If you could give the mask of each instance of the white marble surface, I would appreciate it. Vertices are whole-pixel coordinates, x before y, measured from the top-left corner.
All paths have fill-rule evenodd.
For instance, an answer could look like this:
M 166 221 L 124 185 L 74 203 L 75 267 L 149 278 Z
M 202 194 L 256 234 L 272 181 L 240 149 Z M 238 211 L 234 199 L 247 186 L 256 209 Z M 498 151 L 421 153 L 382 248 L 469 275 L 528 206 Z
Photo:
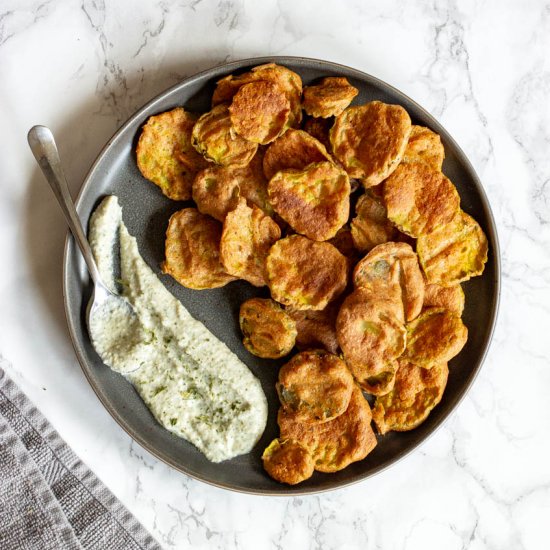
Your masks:
M 543 0 L 386 1 L 200 0 L 139 2 L 94 0 L 74 1 L 4 0 L 0 1 L 0 147 L 2 163 L 0 211 L 0 350 L 2 364 L 71 446 L 166 548 L 479 549 L 547 549 L 550 512 L 550 37 L 550 6 Z M 47 124 L 54 130 L 74 193 L 104 142 L 137 107 L 183 77 L 227 60 L 274 54 L 304 55 L 340 62 L 376 75 L 404 91 L 433 113 L 461 144 L 481 177 L 497 219 L 502 250 L 503 284 L 500 317 L 490 354 L 471 392 L 445 426 L 416 452 L 376 478 L 347 489 L 314 497 L 270 499 L 230 493 L 196 482 L 168 468 L 132 442 L 104 410 L 79 369 L 67 333 L 62 305 L 61 266 L 65 226 L 49 189 L 39 175 L 26 143 L 26 131 L 35 123 Z

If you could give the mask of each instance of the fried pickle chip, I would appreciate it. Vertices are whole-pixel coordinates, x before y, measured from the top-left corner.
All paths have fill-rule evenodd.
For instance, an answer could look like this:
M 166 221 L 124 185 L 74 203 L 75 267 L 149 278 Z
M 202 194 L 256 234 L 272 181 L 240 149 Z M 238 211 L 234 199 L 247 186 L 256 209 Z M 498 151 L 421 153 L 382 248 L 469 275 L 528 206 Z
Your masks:
M 230 75 L 218 81 L 212 99 L 212 106 L 216 105 L 220 103 L 229 103 L 240 88 L 245 84 L 258 81 L 266 81 L 276 85 L 282 90 L 289 101 L 290 109 L 288 124 L 291 127 L 297 127 L 300 123 L 302 115 L 301 103 L 302 87 L 302 82 L 300 76 L 296 73 L 285 67 L 272 63 L 254 67 L 251 71 L 236 76 Z
M 189 200 L 191 196 L 191 190 L 194 177 L 201 170 L 207 166 L 207 161 L 195 151 L 191 143 L 191 137 L 192 129 L 197 119 L 197 115 L 187 112 L 181 107 L 149 118 L 144 126 L 137 145 L 136 154 L 138 168 L 143 176 L 157 185 L 166 196 L 174 200 Z
M 166 233 L 165 252 L 166 259 L 161 266 L 163 272 L 170 275 L 181 284 L 188 288 L 198 290 L 220 287 L 236 279 L 224 270 L 219 257 L 219 246 L 222 229 L 221 224 L 215 220 L 198 212 L 195 208 L 186 208 L 173 214 L 170 219 Z
M 405 150 L 411 129 L 410 117 L 403 107 L 396 105 L 389 105 L 376 100 L 361 106 L 350 107 L 337 117 L 330 131 L 330 139 L 333 153 L 342 164 L 350 176 L 361 180 L 365 188 L 369 188 L 378 184 L 386 178 L 397 168 Z
M 303 124 L 303 130 L 323 144 L 329 152 L 331 147 L 329 133 L 333 123 L 333 119 L 325 119 L 321 118 L 307 117 Z
M 293 414 L 287 413 L 283 408 L 279 408 L 278 421 L 281 439 L 290 439 L 298 442 L 310 452 L 315 464 L 315 470 L 328 473 L 339 471 L 352 463 L 363 459 L 376 447 L 377 441 L 371 426 L 372 414 L 368 403 L 358 387 L 354 387 L 348 407 L 344 413 L 332 420 L 327 422 L 314 424 L 307 424 L 296 420 Z
M 464 292 L 460 284 L 456 284 L 446 287 L 435 284 L 429 284 L 425 286 L 423 307 L 435 307 L 447 309 L 461 316 L 464 309 L 465 301 L 465 297 Z
M 355 247 L 361 251 L 369 251 L 376 246 L 386 242 L 394 240 L 397 234 L 397 230 L 388 219 L 386 209 L 381 200 L 365 193 L 359 199 L 356 205 L 356 215 L 351 222 L 351 234 Z
M 296 323 L 297 334 L 296 339 L 296 347 L 301 350 L 308 349 L 324 349 L 333 354 L 338 352 L 339 346 L 336 334 L 335 324 L 339 306 L 335 301 L 327 305 L 324 309 L 319 311 L 311 310 L 296 310 L 287 308 L 286 310 Z
M 296 337 L 296 328 L 294 320 L 275 302 L 270 299 L 253 298 L 246 301 L 241 305 L 239 319 L 240 327 L 244 336 L 243 343 L 246 349 L 254 355 L 264 358 L 279 358 L 288 354 L 294 346 Z
M 227 272 L 232 275 L 245 280 L 256 286 L 263 286 L 267 284 L 265 264 L 270 247 L 281 237 L 281 230 L 274 220 L 255 205 L 248 206 L 245 199 L 241 198 L 236 209 L 228 213 L 224 221 L 220 247 L 220 257 L 222 264 Z
M 378 432 L 382 435 L 390 431 L 407 431 L 415 428 L 425 421 L 431 411 L 441 400 L 448 378 L 448 367 L 446 363 L 441 363 L 428 370 L 400 360 L 400 365 L 397 371 L 394 387 L 388 394 L 376 398 L 372 413 Z
M 192 133 L 192 142 L 195 149 L 207 159 L 219 165 L 231 165 L 239 167 L 247 166 L 257 152 L 258 145 L 247 140 L 235 133 L 232 127 L 228 107 L 224 103 L 216 106 L 209 112 L 202 115 L 194 125 Z
M 369 288 L 358 288 L 344 300 L 337 317 L 336 324 L 337 337 L 346 362 L 359 385 L 370 390 L 378 386 L 388 387 L 387 380 L 381 378 L 368 381 L 373 377 L 380 377 L 382 373 L 389 372 L 391 379 L 391 374 L 395 369 L 395 361 L 405 350 L 407 333 L 403 321 L 403 312 L 402 305 L 393 293 L 384 294 L 382 289 L 375 291 Z
M 334 419 L 345 412 L 349 404 L 354 386 L 353 376 L 340 358 L 323 350 L 310 350 L 298 353 L 287 363 L 281 367 L 276 387 L 282 407 L 287 412 L 293 415 L 296 421 L 307 423 L 325 422 Z
M 428 282 L 446 286 L 453 285 L 467 280 L 483 273 L 488 254 L 488 241 L 479 224 L 470 216 L 461 210 L 458 215 L 449 223 L 438 228 L 432 232 L 420 237 L 417 242 L 417 250 L 420 261 Z
M 273 298 L 280 303 L 298 310 L 323 310 L 328 303 L 343 292 L 347 284 L 347 260 L 335 247 L 325 242 L 317 242 L 299 235 L 292 235 L 276 242 L 271 248 L 266 261 L 268 280 L 268 284 Z
M 325 77 L 319 85 L 308 86 L 304 88 L 302 106 L 307 114 L 314 117 L 325 118 L 340 115 L 344 110 L 358 94 L 358 90 L 350 84 L 346 78 L 340 77 Z
M 448 362 L 460 352 L 466 343 L 468 335 L 468 329 L 463 323 L 459 315 L 451 311 L 441 308 L 428 308 L 422 312 L 420 316 L 407 325 L 407 346 L 401 358 L 421 367 L 428 369 L 437 364 Z
M 264 81 L 257 81 L 242 86 L 235 95 L 229 108 L 230 117 L 232 126 L 236 133 L 249 141 L 265 145 L 273 141 L 287 129 L 290 110 L 290 105 L 288 99 L 282 90 L 274 84 Z
M 302 130 L 289 129 L 269 146 L 266 151 L 263 161 L 264 174 L 269 181 L 278 171 L 291 168 L 301 170 L 306 168 L 309 164 L 332 160 L 323 144 Z
M 418 258 L 411 246 L 405 243 L 389 242 L 376 246 L 354 267 L 353 280 L 356 287 L 374 286 L 378 287 L 382 286 L 397 285 L 400 291 L 404 310 L 405 320 L 409 321 L 417 317 L 422 308 L 424 297 L 424 279 L 418 262 Z
M 268 214 L 273 212 L 267 193 L 267 184 L 260 166 L 256 168 L 256 162 L 254 158 L 249 165 L 241 168 L 230 166 L 225 167 L 213 166 L 202 171 L 197 175 L 193 183 L 192 192 L 193 199 L 201 213 L 210 215 L 219 221 L 223 222 L 228 212 L 234 210 L 237 206 L 241 197 L 245 198 L 250 204 L 254 204 Z
M 416 125 L 413 125 L 407 146 L 404 153 L 403 158 L 403 162 L 416 162 L 420 161 L 427 164 L 436 171 L 441 171 L 445 153 L 443 145 L 440 136 L 428 128 Z
M 418 162 L 412 163 L 402 163 L 384 183 L 384 202 L 387 209 L 388 218 L 403 232 L 415 238 L 428 233 L 450 222 L 458 214 L 460 203 L 460 198 L 455 187 L 449 179 L 440 172 L 435 170 L 426 164 Z
M 322 241 L 332 238 L 346 222 L 349 216 L 349 202 L 350 188 L 349 179 L 346 173 L 330 161 L 311 164 L 302 170 L 288 169 L 277 172 L 268 182 L 268 193 L 270 201 L 275 211 L 299 233 L 303 234 L 313 240 Z
M 291 440 L 274 439 L 264 451 L 262 458 L 264 468 L 270 477 L 279 482 L 294 485 L 306 480 L 312 476 L 314 472 L 314 461 L 312 456 L 308 450 L 298 442 Z
M 377 396 L 382 396 L 390 392 L 394 387 L 398 365 L 398 361 L 393 361 L 377 369 L 375 375 L 374 373 L 364 379 L 361 385 L 362 389 L 368 393 Z

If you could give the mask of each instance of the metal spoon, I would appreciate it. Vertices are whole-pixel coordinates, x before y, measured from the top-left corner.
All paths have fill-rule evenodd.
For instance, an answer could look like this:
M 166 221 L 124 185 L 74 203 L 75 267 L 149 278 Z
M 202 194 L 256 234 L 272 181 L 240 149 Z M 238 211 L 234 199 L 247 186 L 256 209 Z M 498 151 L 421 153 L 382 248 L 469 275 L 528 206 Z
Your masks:
M 136 315 L 132 305 L 127 300 L 111 291 L 105 284 L 102 279 L 91 249 L 70 194 L 55 141 L 51 130 L 44 126 L 38 125 L 31 128 L 28 134 L 28 143 L 62 210 L 70 230 L 83 256 L 94 285 L 94 291 L 88 304 L 86 318 L 89 333 L 91 334 L 90 321 L 98 312 L 108 304 L 109 308 L 118 307 L 128 308 L 129 313 Z

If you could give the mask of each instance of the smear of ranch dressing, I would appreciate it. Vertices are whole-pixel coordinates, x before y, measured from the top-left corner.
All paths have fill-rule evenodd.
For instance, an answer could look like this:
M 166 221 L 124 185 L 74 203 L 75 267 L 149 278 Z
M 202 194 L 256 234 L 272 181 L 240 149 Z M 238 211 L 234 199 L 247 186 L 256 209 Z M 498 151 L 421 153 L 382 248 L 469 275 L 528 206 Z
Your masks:
M 114 370 L 125 373 L 126 378 L 132 383 L 158 422 L 168 430 L 192 443 L 211 461 L 219 462 L 250 451 L 264 431 L 267 418 L 267 402 L 259 381 L 237 357 L 203 325 L 192 317 L 182 304 L 166 289 L 140 255 L 135 238 L 129 234 L 122 220 L 121 209 L 115 196 L 109 196 L 104 199 L 92 215 L 90 223 L 90 243 L 105 285 L 115 291 L 116 284 L 114 271 L 117 235 L 120 242 L 122 296 L 132 304 L 137 317 L 128 309 L 107 303 L 90 321 L 90 331 L 92 342 L 102 360 Z

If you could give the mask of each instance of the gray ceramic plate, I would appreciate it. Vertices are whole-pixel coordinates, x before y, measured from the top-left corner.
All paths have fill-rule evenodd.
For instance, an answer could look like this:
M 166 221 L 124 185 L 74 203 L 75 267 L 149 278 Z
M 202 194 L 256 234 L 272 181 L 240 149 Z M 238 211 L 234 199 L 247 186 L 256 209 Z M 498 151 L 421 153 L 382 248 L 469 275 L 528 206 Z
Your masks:
M 137 237 L 141 253 L 169 290 L 202 322 L 243 360 L 262 382 L 269 404 L 268 424 L 263 437 L 251 453 L 220 464 L 210 463 L 189 443 L 174 436 L 157 424 L 130 384 L 122 377 L 104 366 L 92 347 L 85 326 L 85 310 L 91 289 L 84 265 L 71 239 L 67 240 L 64 261 L 64 297 L 69 328 L 77 356 L 85 374 L 104 406 L 127 433 L 155 456 L 188 475 L 214 485 L 242 492 L 277 495 L 314 493 L 342 487 L 372 476 L 409 453 L 429 436 L 452 412 L 463 397 L 477 374 L 488 348 L 496 318 L 499 293 L 499 255 L 495 225 L 485 193 L 471 165 L 458 145 L 438 122 L 408 97 L 378 79 L 356 70 L 328 62 L 304 58 L 276 57 L 243 60 L 216 67 L 187 79 L 152 100 L 129 119 L 107 144 L 90 170 L 78 198 L 78 210 L 84 224 L 101 198 L 108 194 L 117 194 L 123 208 L 123 217 L 131 234 Z M 237 318 L 239 305 L 245 298 L 266 293 L 240 281 L 232 283 L 221 289 L 205 291 L 191 291 L 180 286 L 171 278 L 160 273 L 159 264 L 163 260 L 164 234 L 170 215 L 186 205 L 166 199 L 156 187 L 141 176 L 136 166 L 134 151 L 141 127 L 149 116 L 181 105 L 192 111 L 207 111 L 215 82 L 221 77 L 270 61 L 284 65 L 300 74 L 305 85 L 322 76 L 346 76 L 361 92 L 354 102 L 358 104 L 375 99 L 404 106 L 415 123 L 428 126 L 441 135 L 447 153 L 443 170 L 456 185 L 460 194 L 463 209 L 478 220 L 490 240 L 489 259 L 483 275 L 465 284 L 466 302 L 464 321 L 469 329 L 469 339 L 461 354 L 451 362 L 449 382 L 442 401 L 425 423 L 415 430 L 407 433 L 392 433 L 380 438 L 377 448 L 365 459 L 335 474 L 316 474 L 309 480 L 295 487 L 288 487 L 274 482 L 263 471 L 260 458 L 263 449 L 277 434 L 276 415 L 278 404 L 274 388 L 279 362 L 258 359 L 245 351 L 241 343 Z

